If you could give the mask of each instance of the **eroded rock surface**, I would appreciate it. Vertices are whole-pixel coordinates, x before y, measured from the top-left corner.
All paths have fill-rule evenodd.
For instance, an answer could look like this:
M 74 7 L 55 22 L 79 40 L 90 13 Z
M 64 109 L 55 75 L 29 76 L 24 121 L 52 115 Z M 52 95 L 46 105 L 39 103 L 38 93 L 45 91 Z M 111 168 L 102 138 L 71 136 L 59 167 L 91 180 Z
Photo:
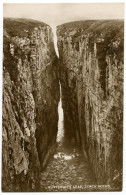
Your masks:
M 64 114 L 64 127 L 65 135 L 70 142 L 75 144 L 75 139 L 81 147 L 87 163 L 90 162 L 89 167 L 92 167 L 99 185 L 110 185 L 110 190 L 121 190 L 122 186 L 122 151 L 123 117 L 123 21 L 119 20 L 105 21 L 83 21 L 65 24 L 58 26 L 57 34 L 58 36 L 58 46 L 60 57 L 58 61 L 54 50 L 53 35 L 50 27 L 44 23 L 31 20 L 17 19 L 4 19 L 4 26 L 3 87 L 3 121 L 2 144 L 2 191 L 40 191 L 43 187 L 39 188 L 40 172 L 46 165 L 50 156 L 55 151 L 58 120 L 59 85 L 60 79 L 62 90 L 62 102 Z M 51 169 L 51 178 L 55 173 L 55 169 Z M 57 177 L 55 181 L 59 182 Z
M 62 97 L 64 113 L 64 122 L 66 134 L 70 137 L 76 137 L 77 141 L 81 144 L 84 155 L 88 158 L 93 167 L 93 169 L 97 178 L 98 184 L 107 184 L 111 185 L 111 189 L 121 190 L 122 186 L 122 149 L 123 115 L 123 21 L 117 20 L 113 20 L 111 21 L 85 21 L 69 23 L 58 26 L 57 34 L 58 36 L 58 46 L 60 58 L 60 78 L 62 89 Z
M 16 19 L 4 19 L 4 53 L 3 76 L 3 122 L 2 145 L 2 191 L 39 191 L 39 177 L 40 171 L 45 165 L 50 155 L 54 152 L 56 139 L 58 119 L 58 110 L 57 112 L 59 97 L 59 90 L 58 71 L 56 54 L 55 54 L 53 42 L 53 35 L 50 27 L 43 23 L 32 20 Z

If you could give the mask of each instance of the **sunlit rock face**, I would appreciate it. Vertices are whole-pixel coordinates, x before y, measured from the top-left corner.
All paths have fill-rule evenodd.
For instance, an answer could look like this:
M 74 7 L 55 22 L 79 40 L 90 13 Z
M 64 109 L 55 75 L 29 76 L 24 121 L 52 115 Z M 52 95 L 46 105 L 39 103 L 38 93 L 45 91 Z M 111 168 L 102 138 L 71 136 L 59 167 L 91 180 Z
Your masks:
M 43 23 L 31 20 L 5 19 L 4 22 L 4 51 L 3 74 L 3 122 L 2 145 L 2 191 L 35 191 L 39 190 L 39 177 L 40 169 L 46 165 L 49 156 L 54 152 L 56 140 L 58 116 L 59 86 L 57 60 L 53 43 L 53 35 L 50 27 Z
M 93 167 L 95 174 L 97 178 L 98 184 L 110 184 L 112 189 L 115 188 L 120 191 L 122 187 L 122 150 L 123 112 L 123 21 L 117 20 L 113 20 L 111 21 L 85 21 L 69 23 L 58 26 L 57 34 L 58 36 L 58 43 L 60 66 L 60 78 L 62 89 L 62 101 L 64 113 L 64 119 L 65 133 L 70 137 L 76 137 L 76 140 L 81 144 L 84 155 L 88 158 Z

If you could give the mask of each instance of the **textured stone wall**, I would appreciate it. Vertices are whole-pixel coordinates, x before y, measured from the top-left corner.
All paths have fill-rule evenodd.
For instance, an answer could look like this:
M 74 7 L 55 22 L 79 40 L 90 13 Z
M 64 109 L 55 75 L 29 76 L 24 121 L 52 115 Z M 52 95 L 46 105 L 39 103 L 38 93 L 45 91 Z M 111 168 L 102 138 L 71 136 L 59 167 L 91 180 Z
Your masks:
M 75 22 L 66 24 L 59 26 L 57 31 L 58 39 L 58 45 L 60 57 L 60 77 L 62 89 L 62 97 L 64 114 L 65 128 L 66 134 L 73 137 L 81 144 L 83 153 L 89 160 L 92 165 L 94 171 L 97 178 L 98 184 L 111 184 L 111 189 L 116 188 L 117 190 L 121 190 L 122 182 L 122 147 L 123 141 L 122 137 L 123 131 L 123 21 L 86 21 L 84 22 Z
M 46 164 L 49 157 L 54 151 L 57 131 L 58 115 L 57 109 L 59 98 L 59 88 L 58 73 L 57 60 L 53 44 L 53 35 L 50 27 L 40 22 L 28 20 L 4 19 L 4 48 L 3 71 L 3 121 L 2 144 L 2 191 L 39 191 L 39 177 L 40 171 Z

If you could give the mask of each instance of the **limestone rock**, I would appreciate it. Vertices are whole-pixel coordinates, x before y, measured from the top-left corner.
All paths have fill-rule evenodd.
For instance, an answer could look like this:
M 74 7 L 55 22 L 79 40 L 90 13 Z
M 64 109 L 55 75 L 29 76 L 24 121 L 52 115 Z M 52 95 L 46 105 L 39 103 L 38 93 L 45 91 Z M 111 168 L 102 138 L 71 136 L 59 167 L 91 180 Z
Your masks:
M 116 20 L 114 21 L 84 21 L 68 23 L 58 26 L 58 44 L 60 60 L 60 69 L 62 92 L 62 96 L 66 134 L 71 137 L 72 135 L 76 137 L 77 141 L 81 143 L 82 149 L 84 154 L 89 160 L 92 165 L 98 181 L 98 184 L 109 184 L 118 188 L 116 190 L 121 190 L 122 186 L 120 182 L 117 186 L 115 182 L 114 184 L 115 171 L 119 172 L 119 177 L 121 182 L 122 162 L 122 144 L 123 140 L 122 136 L 123 128 L 123 21 Z
M 40 22 L 29 20 L 19 19 L 4 19 L 4 51 L 3 74 L 3 118 L 2 159 L 2 190 L 11 192 L 22 191 L 39 191 L 39 178 L 40 170 L 46 163 L 50 154 L 54 152 L 56 139 L 58 119 L 58 108 L 59 94 L 58 71 L 56 55 L 54 50 L 53 41 L 53 35 L 50 27 Z

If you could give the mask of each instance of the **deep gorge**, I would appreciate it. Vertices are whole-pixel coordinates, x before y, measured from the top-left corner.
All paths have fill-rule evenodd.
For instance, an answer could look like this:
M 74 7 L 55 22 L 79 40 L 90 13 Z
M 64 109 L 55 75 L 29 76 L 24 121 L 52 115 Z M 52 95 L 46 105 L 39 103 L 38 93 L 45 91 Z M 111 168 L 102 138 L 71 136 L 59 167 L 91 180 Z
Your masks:
M 75 142 L 80 146 L 84 157 L 92 169 L 92 171 L 96 178 L 98 184 L 104 185 L 106 184 L 111 185 L 110 191 L 114 190 L 118 191 L 122 189 L 122 169 L 123 125 L 123 21 L 119 20 L 101 21 L 82 21 L 67 23 L 57 27 L 57 33 L 59 56 L 57 57 L 55 50 L 52 29 L 44 23 L 32 20 L 20 19 L 4 19 L 4 45 L 3 49 L 4 53 L 3 70 L 3 121 L 2 144 L 2 191 L 40 191 L 40 187 L 41 173 L 48 164 L 57 147 L 58 117 L 58 106 L 60 98 L 60 81 L 62 93 L 61 97 L 64 116 L 64 134 L 71 143 Z

